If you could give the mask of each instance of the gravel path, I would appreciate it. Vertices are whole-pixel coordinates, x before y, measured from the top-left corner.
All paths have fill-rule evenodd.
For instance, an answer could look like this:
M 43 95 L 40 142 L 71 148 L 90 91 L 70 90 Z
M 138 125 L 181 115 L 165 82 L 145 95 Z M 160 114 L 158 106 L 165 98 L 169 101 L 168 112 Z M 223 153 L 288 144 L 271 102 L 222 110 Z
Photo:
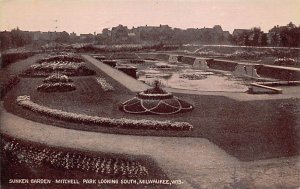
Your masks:
M 1 105 L 0 127 L 1 132 L 14 137 L 53 146 L 72 148 L 94 151 L 131 154 L 136 155 L 150 155 L 171 179 L 183 179 L 185 183 L 178 188 L 224 188 L 224 186 L 233 187 L 240 186 L 267 186 L 273 188 L 284 186 L 299 186 L 299 171 L 300 167 L 299 162 L 299 157 L 286 158 L 251 162 L 242 162 L 235 158 L 229 155 L 224 151 L 206 139 L 200 138 L 164 137 L 118 135 L 89 132 L 66 129 L 27 120 L 6 112 Z

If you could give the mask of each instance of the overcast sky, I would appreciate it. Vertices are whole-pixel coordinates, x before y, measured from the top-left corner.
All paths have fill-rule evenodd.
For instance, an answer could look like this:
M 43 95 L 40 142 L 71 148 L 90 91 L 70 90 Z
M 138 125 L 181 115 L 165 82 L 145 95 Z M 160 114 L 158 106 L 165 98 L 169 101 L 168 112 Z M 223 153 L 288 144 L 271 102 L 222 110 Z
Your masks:
M 292 21 L 298 26 L 300 25 L 300 0 L 0 0 L 0 30 L 10 30 L 18 26 L 22 30 L 39 31 L 63 31 L 79 33 L 101 33 L 103 28 L 110 28 L 122 24 L 130 28 L 133 26 L 167 24 L 172 27 L 183 28 L 193 28 L 212 27 L 217 24 L 222 26 L 223 30 L 227 30 L 231 32 L 235 28 L 250 28 L 258 26 L 267 31 L 275 25 L 285 25 Z

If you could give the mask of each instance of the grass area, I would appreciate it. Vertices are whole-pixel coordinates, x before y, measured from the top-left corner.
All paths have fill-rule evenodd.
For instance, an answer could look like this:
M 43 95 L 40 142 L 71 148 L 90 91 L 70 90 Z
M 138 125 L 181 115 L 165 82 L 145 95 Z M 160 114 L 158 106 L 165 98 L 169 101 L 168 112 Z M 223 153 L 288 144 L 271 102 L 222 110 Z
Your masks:
M 18 74 L 20 73 L 36 62 L 36 60 L 41 59 L 39 58 L 44 57 L 41 55 L 36 55 L 34 56 L 24 60 L 18 61 L 18 64 L 8 64 L 5 68 L 1 68 L 0 71 L 0 96 L 1 100 L 5 95 L 13 86 L 19 82 L 19 78 Z
M 42 78 L 22 78 L 19 84 L 6 95 L 4 105 L 8 111 L 25 118 L 48 124 L 52 124 L 60 127 L 83 130 L 112 133 L 136 135 L 149 135 L 162 136 L 185 137 L 203 137 L 208 139 L 232 155 L 242 160 L 248 161 L 257 159 L 272 158 L 286 156 L 299 155 L 300 137 L 299 123 L 300 113 L 300 101 L 297 99 L 273 100 L 240 102 L 225 97 L 215 96 L 173 94 L 192 104 L 195 108 L 190 112 L 171 115 L 136 115 L 124 113 L 118 109 L 119 104 L 133 97 L 135 94 L 131 92 L 122 85 L 109 77 L 91 64 L 87 64 L 87 67 L 96 71 L 96 76 L 72 77 L 77 90 L 64 93 L 42 93 L 37 91 L 36 87 L 42 83 Z M 167 120 L 174 121 L 187 122 L 191 123 L 195 128 L 191 131 L 167 131 L 145 130 L 131 130 L 116 128 L 98 127 L 76 123 L 67 122 L 38 114 L 24 109 L 17 105 L 16 98 L 21 95 L 29 95 L 33 101 L 41 105 L 76 113 L 113 118 L 146 119 L 150 119 L 163 121 Z M 116 89 L 112 92 L 105 92 L 97 82 L 95 77 L 103 77 Z
M 146 184 L 142 185 L 130 184 L 127 185 L 121 184 L 121 180 L 130 179 L 136 180 L 151 179 L 169 179 L 166 175 L 157 165 L 157 163 L 147 156 L 134 156 L 127 154 L 115 154 L 98 152 L 94 152 L 47 146 L 45 145 L 17 139 L 2 135 L 1 138 L 1 186 L 4 188 L 58 188 L 97 188 L 101 187 L 108 188 L 163 188 L 170 188 L 170 186 L 166 187 L 160 187 L 163 185 L 158 185 Z M 97 181 L 103 179 L 109 179 L 118 180 L 118 184 L 84 184 L 82 179 L 96 179 Z M 68 179 L 77 180 L 79 184 L 59 184 L 55 183 L 55 179 Z M 37 184 L 31 183 L 31 179 L 47 179 L 51 180 L 51 184 Z M 9 179 L 28 179 L 29 183 L 23 184 L 9 183 Z

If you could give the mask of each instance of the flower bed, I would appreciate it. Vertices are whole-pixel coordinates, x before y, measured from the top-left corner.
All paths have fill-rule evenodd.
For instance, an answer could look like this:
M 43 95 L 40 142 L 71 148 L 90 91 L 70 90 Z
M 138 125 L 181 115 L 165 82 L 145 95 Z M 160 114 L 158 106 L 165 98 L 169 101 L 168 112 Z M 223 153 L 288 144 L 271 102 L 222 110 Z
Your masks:
M 284 57 L 283 58 L 279 58 L 275 59 L 274 64 L 277 65 L 295 65 L 299 64 L 299 60 L 298 62 L 297 59 L 290 58 Z
M 207 77 L 207 75 L 205 75 L 197 73 L 182 73 L 184 74 L 180 74 L 179 77 L 180 78 L 191 80 L 199 80 L 206 79 Z
M 154 99 L 158 100 L 174 98 L 172 94 L 167 92 L 159 87 L 160 84 L 159 81 L 155 80 L 154 85 L 156 85 L 152 88 L 147 89 L 144 91 L 137 93 L 136 97 L 143 99 Z
M 144 91 L 142 92 L 136 94 L 138 95 L 135 95 L 139 98 L 144 99 L 153 99 L 160 100 L 173 98 L 173 95 L 171 93 L 167 93 L 157 94 L 147 93 Z
M 38 86 L 37 89 L 38 91 L 45 92 L 63 92 L 72 91 L 76 89 L 77 88 L 73 85 L 75 84 L 69 83 L 64 83 L 58 82 L 60 83 L 44 83 Z
M 45 166 L 54 168 L 58 169 L 69 170 L 79 170 L 85 172 L 89 172 L 93 173 L 97 175 L 113 177 L 132 178 L 143 178 L 149 175 L 149 169 L 139 160 L 135 158 L 118 155 L 119 156 L 108 154 L 94 154 L 78 151 L 69 150 L 65 149 L 63 150 L 58 148 L 45 146 L 43 145 L 29 144 L 20 140 L 1 138 L 2 148 L 2 152 L 12 163 L 17 164 L 24 164 L 32 168 L 41 168 Z
M 36 62 L 39 63 L 49 62 L 58 61 L 68 62 L 79 63 L 84 62 L 82 58 L 80 56 L 72 55 L 57 55 L 55 56 L 49 56 L 51 57 L 41 59 L 38 61 Z
M 35 64 L 30 67 L 31 69 L 40 70 L 54 70 L 52 69 L 58 70 L 73 69 L 77 69 L 81 66 L 83 66 L 83 64 L 82 63 L 66 62 L 59 61 L 56 61 L 52 62 L 46 62 L 38 64 Z
M 67 76 L 62 74 L 56 73 L 55 73 L 51 75 L 42 81 L 45 83 L 65 83 L 72 82 L 72 80 Z
M 114 87 L 109 83 L 104 79 L 106 78 L 102 78 L 98 77 L 97 79 L 96 77 L 97 82 L 101 85 L 101 88 L 105 91 L 114 91 Z
M 21 106 L 30 110 L 36 112 L 49 116 L 58 118 L 63 120 L 83 123 L 90 124 L 95 124 L 100 126 L 113 127 L 123 128 L 130 129 L 139 129 L 162 130 L 190 130 L 194 127 L 190 123 L 184 122 L 157 121 L 155 120 L 144 120 L 146 119 L 138 120 L 128 119 L 124 118 L 116 119 L 104 117 L 92 116 L 87 115 L 68 112 L 39 105 L 31 101 L 29 96 L 19 96 L 17 99 L 17 103 Z
M 53 73 L 57 73 L 62 74 L 69 76 L 83 76 L 94 75 L 97 73 L 93 70 L 91 70 L 85 66 L 81 64 L 67 63 L 60 63 L 54 62 L 56 63 L 45 63 L 33 65 L 28 69 L 21 73 L 21 76 L 28 77 L 46 77 L 52 75 Z

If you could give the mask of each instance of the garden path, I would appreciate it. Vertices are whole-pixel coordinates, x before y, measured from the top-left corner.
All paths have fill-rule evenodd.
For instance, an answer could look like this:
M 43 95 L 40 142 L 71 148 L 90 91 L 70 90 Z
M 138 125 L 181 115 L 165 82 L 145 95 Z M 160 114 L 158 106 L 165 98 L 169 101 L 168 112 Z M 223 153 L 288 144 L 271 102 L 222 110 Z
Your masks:
M 84 55 L 82 56 L 86 59 L 91 63 L 117 81 L 133 92 L 138 92 L 146 90 L 149 86 L 133 78 L 122 72 L 107 65 L 88 55 Z
M 224 151 L 206 139 L 201 138 L 175 137 L 134 136 L 126 135 L 107 134 L 67 129 L 35 122 L 16 116 L 7 112 L 1 103 L 0 111 L 0 128 L 1 132 L 16 138 L 32 141 L 52 146 L 71 148 L 75 148 L 81 150 L 98 151 L 116 153 L 123 153 L 137 155 L 148 155 L 152 157 L 169 177 L 171 179 L 183 179 L 185 183 L 178 188 L 224 188 L 224 186 L 235 186 L 235 184 L 241 182 L 247 185 L 252 184 L 255 186 L 271 186 L 271 188 L 279 186 L 300 186 L 299 178 L 300 162 L 298 157 L 264 160 L 252 162 L 242 162 L 235 158 L 229 155 Z

